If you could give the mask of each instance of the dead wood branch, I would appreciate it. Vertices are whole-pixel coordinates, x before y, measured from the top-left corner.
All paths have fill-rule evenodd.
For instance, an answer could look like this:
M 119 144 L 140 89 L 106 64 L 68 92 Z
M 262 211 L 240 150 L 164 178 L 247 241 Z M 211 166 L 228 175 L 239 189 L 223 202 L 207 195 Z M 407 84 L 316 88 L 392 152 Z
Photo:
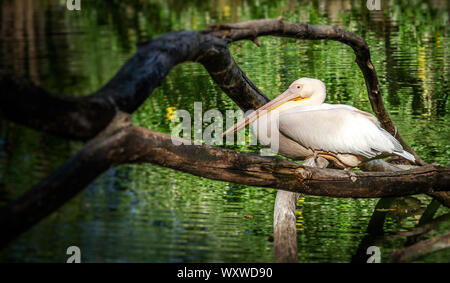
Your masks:
M 5 229 L 1 236 L 0 244 L 4 244 L 59 207 L 94 180 L 100 174 L 112 166 L 128 163 L 150 163 L 192 174 L 201 177 L 253 186 L 267 187 L 319 196 L 366 198 L 399 196 L 448 190 L 450 168 L 430 165 L 406 171 L 392 172 L 356 172 L 332 169 L 322 169 L 304 166 L 287 160 L 275 157 L 267 157 L 204 145 L 195 145 L 186 140 L 182 140 L 185 144 L 175 145 L 169 135 L 131 125 L 128 114 L 119 112 L 107 129 L 90 142 L 56 172 L 19 198 L 0 209 L 0 225 Z
M 306 167 L 290 161 L 273 157 L 265 157 L 208 146 L 200 146 L 188 144 L 175 146 L 168 135 L 133 126 L 129 121 L 128 115 L 137 109 L 165 77 L 172 67 L 182 62 L 193 61 L 201 63 L 224 92 L 244 110 L 254 109 L 269 101 L 245 75 L 236 64 L 227 47 L 228 42 L 246 39 L 255 40 L 257 36 L 268 35 L 291 37 L 299 39 L 326 39 L 339 41 L 351 46 L 355 52 L 357 62 L 363 73 L 374 112 L 388 131 L 395 134 L 395 128 L 383 104 L 375 70 L 370 60 L 369 46 L 362 38 L 341 28 L 326 26 L 316 26 L 283 22 L 276 19 L 225 25 L 201 32 L 187 31 L 167 33 L 141 45 L 135 55 L 128 60 L 114 78 L 97 92 L 81 98 L 71 98 L 49 93 L 45 89 L 0 71 L 0 116 L 42 131 L 74 139 L 90 140 L 80 151 L 53 174 L 19 198 L 0 209 L 0 224 L 4 229 L 1 238 L 1 245 L 5 245 L 10 240 L 62 205 L 107 169 L 118 164 L 147 162 L 211 179 L 322 196 L 341 197 L 377 197 L 400 196 L 422 193 L 448 195 L 449 168 L 431 165 L 406 171 L 385 173 L 367 173 Z M 397 134 L 405 149 L 409 148 Z M 421 165 L 420 159 L 415 155 Z
M 244 110 L 254 109 L 269 101 L 246 76 L 235 63 L 228 49 L 227 41 L 213 36 L 193 31 L 179 31 L 165 34 L 141 45 L 135 55 L 130 58 L 113 78 L 97 92 L 80 98 L 68 97 L 61 94 L 52 94 L 41 87 L 0 70 L 0 87 L 2 91 L 0 98 L 0 116 L 15 122 L 43 131 L 68 138 L 83 140 L 88 140 L 94 137 L 109 124 L 118 111 L 132 114 L 162 81 L 171 69 L 176 65 L 183 62 L 193 61 L 201 63 L 209 73 L 217 85 Z
M 401 143 L 405 150 L 411 153 L 415 156 L 417 165 L 425 165 L 425 163 L 407 144 L 399 134 L 389 114 L 384 105 L 376 71 L 371 61 L 370 54 L 370 47 L 363 38 L 340 27 L 330 26 L 317 26 L 304 23 L 295 23 L 285 22 L 279 17 L 278 19 L 274 19 L 254 20 L 240 23 L 211 26 L 208 30 L 204 32 L 215 36 L 225 38 L 231 41 L 243 40 L 244 39 L 253 40 L 260 36 L 276 36 L 293 38 L 305 40 L 331 40 L 338 41 L 350 46 L 354 51 L 356 55 L 356 62 L 360 68 L 363 74 L 372 108 L 375 114 L 380 121 L 383 127 L 395 137 Z
M 274 208 L 274 262 L 298 262 L 297 236 L 296 213 L 297 202 L 300 195 L 299 193 L 279 190 L 276 196 Z M 324 158 L 318 156 L 317 161 L 313 158 L 306 160 L 303 165 L 320 168 L 326 168 L 330 162 Z
M 399 262 L 409 262 L 434 252 L 445 249 L 450 248 L 450 232 L 445 233 L 445 234 L 428 239 L 417 243 L 401 250 L 394 251 L 390 261 L 398 263 Z
M 427 223 L 419 225 L 413 228 L 408 231 L 401 231 L 396 233 L 392 235 L 387 235 L 384 239 L 390 240 L 397 239 L 395 238 L 402 237 L 407 237 L 420 236 L 438 228 L 441 223 L 446 222 L 450 220 L 450 213 L 449 213 L 436 217 L 436 218 Z
M 273 225 L 274 235 L 274 262 L 298 262 L 297 234 L 296 219 L 296 205 L 300 194 L 298 193 L 279 190 L 276 196 L 274 208 L 274 221 Z

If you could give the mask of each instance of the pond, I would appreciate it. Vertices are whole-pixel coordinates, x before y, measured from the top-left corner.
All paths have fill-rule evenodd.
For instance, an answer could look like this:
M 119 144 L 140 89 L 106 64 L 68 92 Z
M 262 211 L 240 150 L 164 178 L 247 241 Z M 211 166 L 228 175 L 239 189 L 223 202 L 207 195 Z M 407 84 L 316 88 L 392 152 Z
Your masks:
M 385 104 L 404 139 L 427 162 L 450 166 L 450 107 L 447 103 L 450 86 L 450 52 L 449 1 L 382 1 L 382 11 L 368 11 L 364 1 L 228 1 L 222 0 L 212 1 L 97 1 L 81 0 L 81 11 L 68 11 L 64 1 L 32 0 L 7 0 L 0 3 L 0 67 L 40 84 L 52 92 L 70 96 L 82 96 L 97 90 L 111 78 L 135 51 L 138 43 L 173 30 L 201 30 L 212 24 L 282 16 L 285 21 L 341 26 L 365 38 L 371 47 L 372 60 L 377 71 Z M 9 244 L 0 254 L 0 262 L 66 262 L 68 246 L 80 246 L 83 262 L 273 262 L 273 207 L 276 190 L 208 180 L 153 165 L 124 165 L 107 171 L 74 198 Z M 250 42 L 238 42 L 230 44 L 230 50 L 238 64 L 253 82 L 271 99 L 278 95 L 300 76 L 317 78 L 327 83 L 327 103 L 344 103 L 371 112 L 363 77 L 355 62 L 352 49 L 340 43 L 328 41 L 301 41 L 263 36 L 260 48 Z M 361 242 L 370 237 L 365 231 L 379 199 L 343 199 L 303 195 L 299 200 L 297 208 L 298 253 L 300 262 L 351 262 Z M 0 205 L 15 198 L 53 172 L 80 148 L 83 144 L 39 132 L 5 120 L 0 120 Z M 200 64 L 187 63 L 174 67 L 160 86 L 132 116 L 134 124 L 169 134 L 175 125 L 168 117 L 173 110 L 185 109 L 193 113 L 194 102 L 201 101 L 204 109 L 239 109 L 211 79 Z M 390 235 L 416 226 L 431 200 L 426 194 L 394 199 L 383 227 L 384 233 Z M 406 237 L 383 237 L 375 243 L 381 250 L 382 262 L 388 261 L 394 249 L 400 249 L 412 241 Z M 450 250 L 443 250 L 415 260 L 419 262 L 449 262 Z M 431 233 L 419 238 L 424 239 L 450 231 L 450 221 L 444 221 Z M 234 146 L 235 150 L 256 151 L 258 146 Z M 436 217 L 450 213 L 449 209 L 442 206 L 436 211 Z

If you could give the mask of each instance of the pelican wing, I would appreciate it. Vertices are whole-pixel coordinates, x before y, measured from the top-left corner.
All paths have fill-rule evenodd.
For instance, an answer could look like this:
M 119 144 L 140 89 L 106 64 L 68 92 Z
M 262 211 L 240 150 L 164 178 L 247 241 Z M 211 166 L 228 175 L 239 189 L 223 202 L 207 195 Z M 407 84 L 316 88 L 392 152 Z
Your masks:
M 294 107 L 284 112 L 279 115 L 279 128 L 280 132 L 299 143 L 305 147 L 315 150 L 338 153 L 345 153 L 361 155 L 367 158 L 372 158 L 382 153 L 396 154 L 404 152 L 402 147 L 397 140 L 386 131 L 380 127 L 378 120 L 372 115 L 350 106 L 346 105 L 339 105 L 323 104 L 319 106 L 301 107 Z

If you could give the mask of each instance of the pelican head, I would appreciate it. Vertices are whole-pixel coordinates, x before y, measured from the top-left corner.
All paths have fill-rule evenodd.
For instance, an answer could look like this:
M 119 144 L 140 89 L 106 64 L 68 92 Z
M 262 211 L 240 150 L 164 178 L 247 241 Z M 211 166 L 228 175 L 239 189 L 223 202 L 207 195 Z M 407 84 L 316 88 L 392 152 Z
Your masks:
M 300 100 L 311 99 L 313 98 L 317 104 L 322 104 L 326 97 L 326 89 L 325 84 L 321 81 L 317 79 L 309 78 L 300 78 L 292 83 L 287 91 L 290 90 L 299 95 L 300 99 L 293 99 L 296 100 Z
M 326 97 L 326 90 L 325 85 L 321 80 L 310 78 L 300 78 L 293 82 L 286 91 L 269 102 L 262 106 L 222 134 L 223 137 L 231 133 L 235 133 L 242 129 L 262 116 L 268 113 L 274 109 L 293 101 L 298 102 L 296 106 L 313 106 L 322 104 Z

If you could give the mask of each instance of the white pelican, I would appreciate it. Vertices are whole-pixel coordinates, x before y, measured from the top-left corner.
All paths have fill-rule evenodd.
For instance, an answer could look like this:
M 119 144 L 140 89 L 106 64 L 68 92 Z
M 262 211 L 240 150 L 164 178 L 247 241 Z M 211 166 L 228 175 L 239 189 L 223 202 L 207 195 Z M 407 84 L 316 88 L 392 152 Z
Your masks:
M 249 124 L 257 121 L 252 127 L 257 137 L 263 144 L 270 145 L 270 128 L 272 124 L 279 132 L 279 153 L 294 159 L 303 159 L 321 156 L 331 161 L 339 167 L 350 168 L 358 166 L 361 162 L 391 155 L 397 155 L 415 162 L 414 156 L 404 150 L 397 140 L 381 127 L 376 117 L 371 114 L 348 105 L 324 103 L 326 96 L 325 84 L 320 80 L 308 78 L 300 78 L 292 83 L 286 91 L 271 101 L 264 105 L 223 133 L 222 137 L 231 133 L 235 133 L 244 128 Z M 266 115 L 276 107 L 279 115 Z

